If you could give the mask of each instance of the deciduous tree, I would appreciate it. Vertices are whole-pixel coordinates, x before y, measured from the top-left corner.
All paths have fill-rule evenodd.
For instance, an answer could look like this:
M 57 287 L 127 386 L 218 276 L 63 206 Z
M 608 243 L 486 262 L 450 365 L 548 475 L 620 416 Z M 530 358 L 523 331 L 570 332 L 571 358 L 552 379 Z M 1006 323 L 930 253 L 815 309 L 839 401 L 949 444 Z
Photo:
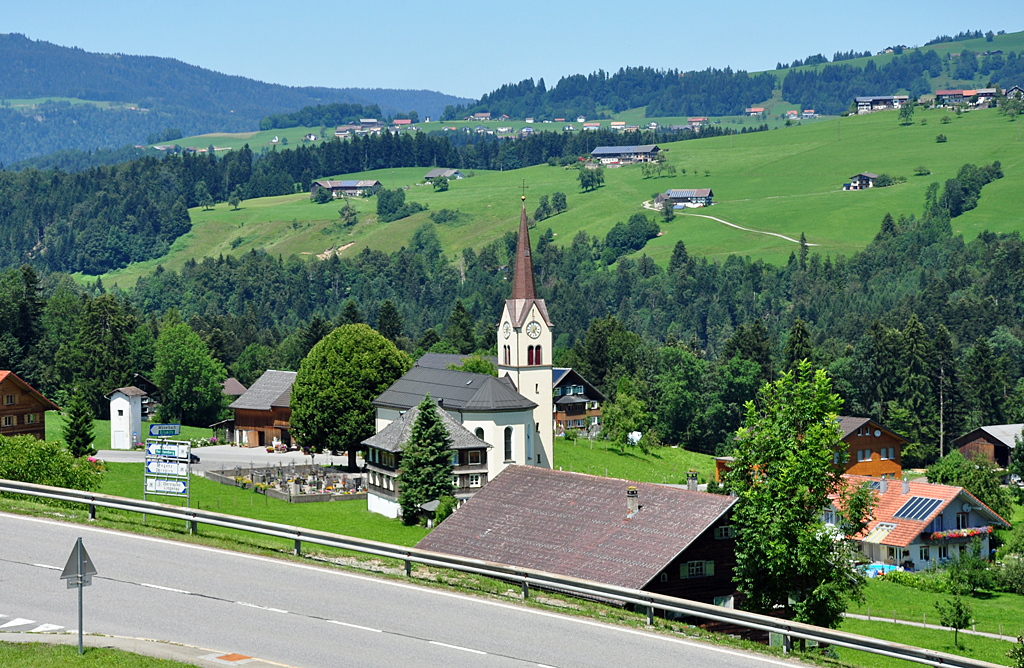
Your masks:
M 164 326 L 157 340 L 153 381 L 161 390 L 162 402 L 158 410 L 158 418 L 162 421 L 173 421 L 180 419 L 183 424 L 205 427 L 218 419 L 225 402 L 222 384 L 226 377 L 224 366 L 212 356 L 206 344 L 187 324 L 181 322 Z

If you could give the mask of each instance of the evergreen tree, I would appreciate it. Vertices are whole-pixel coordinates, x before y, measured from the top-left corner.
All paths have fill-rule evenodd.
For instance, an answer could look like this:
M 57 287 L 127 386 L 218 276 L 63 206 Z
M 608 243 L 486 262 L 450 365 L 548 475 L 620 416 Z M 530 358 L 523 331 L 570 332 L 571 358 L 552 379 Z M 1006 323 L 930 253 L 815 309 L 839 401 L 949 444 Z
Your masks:
M 382 303 L 378 313 L 378 322 L 377 331 L 386 338 L 394 342 L 401 336 L 403 327 L 403 320 L 394 303 L 391 299 L 387 299 Z
M 323 318 L 318 312 L 310 320 L 304 331 L 303 341 L 302 344 L 307 352 L 313 348 L 317 343 L 330 333 L 332 329 L 331 323 Z
M 813 346 L 810 335 L 805 322 L 798 317 L 794 322 L 790 330 L 784 349 L 784 355 L 786 370 L 794 370 L 802 359 L 811 359 L 813 352 Z
M 363 322 L 363 315 L 359 310 L 354 300 L 348 299 L 341 313 L 336 320 L 336 325 L 339 326 L 351 324 L 358 324 Z
M 450 315 L 444 334 L 444 340 L 450 343 L 458 354 L 469 354 L 476 350 L 477 345 L 474 333 L 474 324 L 472 318 L 459 298 L 456 303 Z
M 74 457 L 93 456 L 97 452 L 92 446 L 94 439 L 93 426 L 94 414 L 84 393 L 80 391 L 76 391 L 67 412 L 63 432 L 63 436 L 68 449 Z
M 899 349 L 901 354 L 899 374 L 903 381 L 897 391 L 898 405 L 902 412 L 902 424 L 892 426 L 910 440 L 903 450 L 906 466 L 923 466 L 933 461 L 937 453 L 935 440 L 925 427 L 927 418 L 931 413 L 932 388 L 929 361 L 933 355 L 927 336 L 916 314 L 912 314 L 903 332 L 899 336 Z
M 440 417 L 436 404 L 428 393 L 419 404 L 409 441 L 403 447 L 398 478 L 399 490 L 399 501 L 402 511 L 403 520 L 408 524 L 415 522 L 420 513 L 420 505 L 452 494 L 452 440 Z
M 970 388 L 968 398 L 969 409 L 968 428 L 975 428 L 987 424 L 1001 424 L 1005 422 L 1003 412 L 1004 397 L 1002 372 L 993 355 L 990 345 L 984 336 L 979 336 L 975 345 L 967 355 L 966 364 L 966 378 Z

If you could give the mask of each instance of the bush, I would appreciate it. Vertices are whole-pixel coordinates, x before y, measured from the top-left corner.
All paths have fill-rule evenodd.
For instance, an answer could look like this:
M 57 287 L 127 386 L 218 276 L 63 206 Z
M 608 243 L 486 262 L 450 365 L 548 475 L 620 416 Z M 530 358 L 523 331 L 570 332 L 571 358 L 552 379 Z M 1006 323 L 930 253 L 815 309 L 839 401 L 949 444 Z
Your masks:
M 454 225 L 460 222 L 462 215 L 459 210 L 442 209 L 431 213 L 430 217 L 433 222 L 437 224 L 443 224 Z
M 98 489 L 102 476 L 102 466 L 98 461 L 87 459 L 76 459 L 63 445 L 61 441 L 40 441 L 31 436 L 0 437 L 0 479 L 5 479 L 64 488 L 92 491 Z
M 923 165 L 922 165 L 915 168 L 915 172 L 914 172 L 916 176 L 921 176 L 930 175 L 931 173 L 930 169 Z
M 1024 595 L 1024 559 L 1018 558 L 1007 559 L 1003 567 L 999 569 L 995 572 L 994 583 L 995 588 L 1001 591 Z
M 883 173 L 878 176 L 874 183 L 874 187 L 886 187 L 905 182 L 907 177 L 899 176 L 893 176 Z
M 947 591 L 947 577 L 945 571 L 941 571 L 922 573 L 915 573 L 903 571 L 891 571 L 878 576 L 876 579 L 907 587 L 929 592 L 943 593 Z
M 945 135 L 943 134 L 938 134 L 936 138 L 936 142 L 939 143 L 946 143 L 947 139 Z
M 434 525 L 437 526 L 448 517 L 456 510 L 458 503 L 456 499 L 452 496 L 444 496 L 439 499 L 439 504 L 435 512 Z

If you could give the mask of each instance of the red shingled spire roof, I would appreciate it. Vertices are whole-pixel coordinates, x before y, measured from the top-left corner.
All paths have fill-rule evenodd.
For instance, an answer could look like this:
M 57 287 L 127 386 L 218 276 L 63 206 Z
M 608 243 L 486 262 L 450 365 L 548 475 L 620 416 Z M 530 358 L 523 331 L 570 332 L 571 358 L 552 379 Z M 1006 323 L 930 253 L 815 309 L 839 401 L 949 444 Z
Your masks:
M 525 208 L 525 197 L 524 195 L 514 270 L 514 275 L 511 299 L 536 299 L 536 295 L 532 265 L 530 240 L 529 240 L 527 216 Z

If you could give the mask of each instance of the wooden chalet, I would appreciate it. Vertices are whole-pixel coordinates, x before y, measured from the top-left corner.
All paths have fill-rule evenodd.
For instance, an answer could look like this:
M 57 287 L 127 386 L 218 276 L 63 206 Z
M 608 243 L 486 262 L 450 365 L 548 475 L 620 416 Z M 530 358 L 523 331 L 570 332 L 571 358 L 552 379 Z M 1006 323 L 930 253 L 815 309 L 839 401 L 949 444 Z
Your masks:
M 591 153 L 592 158 L 599 161 L 603 164 L 611 164 L 615 163 L 626 164 L 640 162 L 650 162 L 657 159 L 660 149 L 657 145 L 631 145 L 629 146 L 603 146 L 595 148 Z M 585 129 L 589 129 L 591 124 L 584 124 Z
M 31 435 L 40 440 L 45 440 L 45 412 L 49 410 L 59 410 L 61 409 L 10 370 L 0 370 L 0 435 L 5 436 Z
M 878 174 L 873 173 L 863 172 L 850 177 L 850 182 L 843 185 L 843 190 L 862 190 L 872 188 L 876 179 L 878 178 Z
M 737 591 L 732 579 L 735 565 L 735 540 L 729 516 L 736 498 L 664 486 L 526 466 L 510 466 L 418 543 L 417 547 L 441 553 L 502 563 L 733 608 Z
M 465 178 L 465 175 L 460 171 L 456 169 L 436 168 L 429 171 L 424 177 L 425 181 L 429 182 L 436 178 L 444 177 L 450 180 L 460 180 Z
M 288 371 L 268 370 L 242 395 L 228 406 L 234 411 L 234 440 L 237 445 L 249 447 L 262 447 L 279 443 L 291 445 L 290 426 L 289 422 L 291 413 L 290 403 L 291 389 L 297 372 Z
M 330 192 L 332 197 L 336 198 L 348 196 L 368 196 L 374 194 L 381 189 L 382 185 L 378 180 L 317 180 L 311 185 L 310 198 L 314 199 L 321 190 L 326 190 Z
M 1021 436 L 1024 429 L 1024 424 L 1007 424 L 982 426 L 954 440 L 952 444 L 966 459 L 972 459 L 975 455 L 980 453 L 990 462 L 1004 469 L 1009 467 L 1012 452 L 1016 444 L 1016 437 Z
M 607 397 L 572 368 L 553 368 L 554 425 L 555 433 L 563 435 L 566 429 L 576 429 L 588 431 L 597 428 L 600 423 L 601 406 Z
M 671 203 L 673 208 L 700 207 L 713 205 L 713 199 L 714 195 L 712 189 L 708 188 L 701 189 L 670 189 L 664 193 L 664 198 L 660 198 L 663 205 L 666 201 Z M 658 200 L 656 197 L 656 204 Z

